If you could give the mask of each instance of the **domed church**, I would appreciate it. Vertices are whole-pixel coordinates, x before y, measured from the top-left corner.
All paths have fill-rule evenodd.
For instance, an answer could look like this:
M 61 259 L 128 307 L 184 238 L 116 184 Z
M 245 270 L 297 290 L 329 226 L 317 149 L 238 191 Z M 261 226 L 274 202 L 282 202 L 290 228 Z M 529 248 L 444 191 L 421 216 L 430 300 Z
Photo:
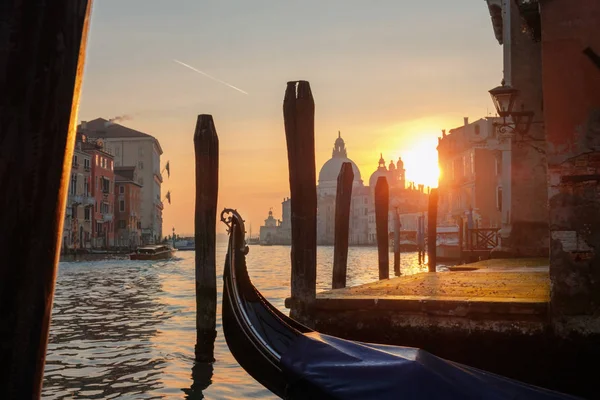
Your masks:
M 360 171 L 356 164 L 348 156 L 346 147 L 339 131 L 334 144 L 331 158 L 323 164 L 319 173 L 317 192 L 317 244 L 322 245 L 330 245 L 334 244 L 335 218 L 335 201 L 337 186 L 337 179 L 344 162 L 350 162 L 353 168 L 354 176 L 350 213 L 349 240 L 349 245 L 367 245 L 376 244 L 374 200 L 374 192 L 377 179 L 382 176 L 386 177 L 390 190 L 390 198 L 397 197 L 402 205 L 403 212 L 411 213 L 425 211 L 427 206 L 427 195 L 422 184 L 417 187 L 412 183 L 406 189 L 405 172 L 402 160 L 398 159 L 397 163 L 391 162 L 388 169 L 381 153 L 377 169 L 371 175 L 369 179 L 369 186 L 364 186 Z

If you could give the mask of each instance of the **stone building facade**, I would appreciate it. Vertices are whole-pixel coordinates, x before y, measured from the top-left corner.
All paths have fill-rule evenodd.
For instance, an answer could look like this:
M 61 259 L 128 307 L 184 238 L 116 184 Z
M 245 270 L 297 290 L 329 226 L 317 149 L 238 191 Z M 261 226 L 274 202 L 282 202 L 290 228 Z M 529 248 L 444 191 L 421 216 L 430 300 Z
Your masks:
M 465 118 L 463 126 L 450 130 L 448 134 L 444 131 L 438 141 L 438 161 L 442 171 L 439 183 L 439 195 L 438 218 L 439 224 L 446 225 L 462 224 L 470 213 L 475 222 L 479 228 L 498 228 L 509 229 L 510 225 L 509 211 L 510 207 L 510 197 L 505 203 L 503 188 L 510 186 L 510 173 L 503 173 L 503 163 L 507 158 L 506 152 L 510 152 L 509 143 L 500 136 L 495 125 L 499 119 L 492 117 L 480 119 L 471 123 Z
M 92 214 L 95 200 L 92 196 L 91 185 L 91 155 L 83 151 L 81 138 L 78 136 L 75 147 L 72 164 L 63 232 L 63 238 L 62 243 L 63 251 L 87 249 L 91 247 L 92 221 Z
M 118 247 L 134 248 L 141 245 L 141 213 L 142 195 L 141 193 L 142 185 L 137 182 L 137 172 L 136 167 L 115 167 L 115 245 Z
M 158 242 L 162 237 L 162 214 L 164 207 L 161 195 L 161 187 L 163 180 L 160 167 L 160 158 L 163 151 L 157 139 L 150 135 L 101 118 L 87 122 L 83 121 L 78 128 L 79 132 L 85 133 L 88 137 L 101 138 L 105 143 L 106 151 L 114 157 L 115 166 L 135 166 L 137 170 L 137 181 L 142 187 L 142 204 L 141 208 L 142 242 L 145 244 Z

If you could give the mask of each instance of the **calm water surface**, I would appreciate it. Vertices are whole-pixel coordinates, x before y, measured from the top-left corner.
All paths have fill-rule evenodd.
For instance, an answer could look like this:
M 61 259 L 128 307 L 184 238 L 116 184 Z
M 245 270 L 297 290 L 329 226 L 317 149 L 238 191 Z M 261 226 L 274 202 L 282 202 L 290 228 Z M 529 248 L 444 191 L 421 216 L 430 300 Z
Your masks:
M 227 348 L 221 329 L 220 310 L 222 279 L 222 266 L 218 265 L 218 282 L 217 339 L 215 345 L 216 362 L 212 365 L 194 365 L 195 323 L 194 252 L 179 252 L 176 260 L 159 262 L 119 260 L 61 263 L 59 267 L 44 382 L 43 397 L 47 399 L 108 399 L 117 398 L 154 399 L 158 398 L 217 399 L 271 399 L 276 398 L 253 379 L 237 364 Z M 290 248 L 285 246 L 251 246 L 247 260 L 250 275 L 254 283 L 275 306 L 285 312 L 284 299 L 289 296 L 290 264 Z M 350 248 L 348 264 L 348 287 L 378 280 L 376 248 Z M 333 247 L 318 247 L 317 291 L 330 289 Z M 402 274 L 412 274 L 426 270 L 426 266 L 418 266 L 416 253 L 404 253 L 402 257 Z M 217 244 L 217 258 L 219 265 L 225 260 L 226 244 Z

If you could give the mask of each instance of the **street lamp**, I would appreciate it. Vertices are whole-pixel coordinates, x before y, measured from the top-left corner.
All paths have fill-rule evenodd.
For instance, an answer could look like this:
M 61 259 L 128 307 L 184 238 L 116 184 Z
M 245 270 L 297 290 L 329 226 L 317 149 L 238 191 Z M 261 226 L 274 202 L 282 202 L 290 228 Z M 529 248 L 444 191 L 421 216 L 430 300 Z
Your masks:
M 515 111 L 514 107 L 519 91 L 509 85 L 506 85 L 504 79 L 501 85 L 489 91 L 498 114 L 503 119 L 503 123 L 496 123 L 500 133 L 509 135 L 518 134 L 522 136 L 528 132 L 532 123 L 534 113 L 531 111 L 525 111 L 523 104 L 520 111 Z M 511 118 L 512 122 L 506 119 Z

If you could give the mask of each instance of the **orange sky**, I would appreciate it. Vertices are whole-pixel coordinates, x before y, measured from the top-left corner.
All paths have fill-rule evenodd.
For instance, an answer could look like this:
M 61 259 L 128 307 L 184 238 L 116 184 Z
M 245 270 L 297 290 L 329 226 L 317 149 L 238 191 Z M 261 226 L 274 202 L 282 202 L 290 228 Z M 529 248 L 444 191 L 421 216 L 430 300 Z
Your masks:
M 316 170 L 329 158 L 338 129 L 342 132 L 351 159 L 359 166 L 364 182 L 376 168 L 380 151 L 387 162 L 402 155 L 409 180 L 430 185 L 435 172 L 437 139 L 441 129 L 461 126 L 465 115 L 477 120 L 493 108 L 487 91 L 498 84 L 502 76 L 501 48 L 495 40 L 485 3 L 475 5 L 469 0 L 457 0 L 450 5 L 440 1 L 437 8 L 406 2 L 382 0 L 372 7 L 361 1 L 304 1 L 302 5 L 256 0 L 252 5 L 238 0 L 227 2 L 208 1 L 203 6 L 192 0 L 181 0 L 177 5 L 157 0 L 102 0 L 94 5 L 79 120 L 128 114 L 131 118 L 121 124 L 155 135 L 163 147 L 162 163 L 170 159 L 172 175 L 163 184 L 163 194 L 171 190 L 173 203 L 165 206 L 163 234 L 169 234 L 173 226 L 179 234 L 193 233 L 194 191 L 193 133 L 197 115 L 205 112 L 214 116 L 221 147 L 219 207 L 237 207 L 256 233 L 271 206 L 280 218 L 280 203 L 289 193 L 282 102 L 287 80 L 310 80 L 316 104 Z M 242 90 L 248 95 L 172 61 L 176 59 Z

